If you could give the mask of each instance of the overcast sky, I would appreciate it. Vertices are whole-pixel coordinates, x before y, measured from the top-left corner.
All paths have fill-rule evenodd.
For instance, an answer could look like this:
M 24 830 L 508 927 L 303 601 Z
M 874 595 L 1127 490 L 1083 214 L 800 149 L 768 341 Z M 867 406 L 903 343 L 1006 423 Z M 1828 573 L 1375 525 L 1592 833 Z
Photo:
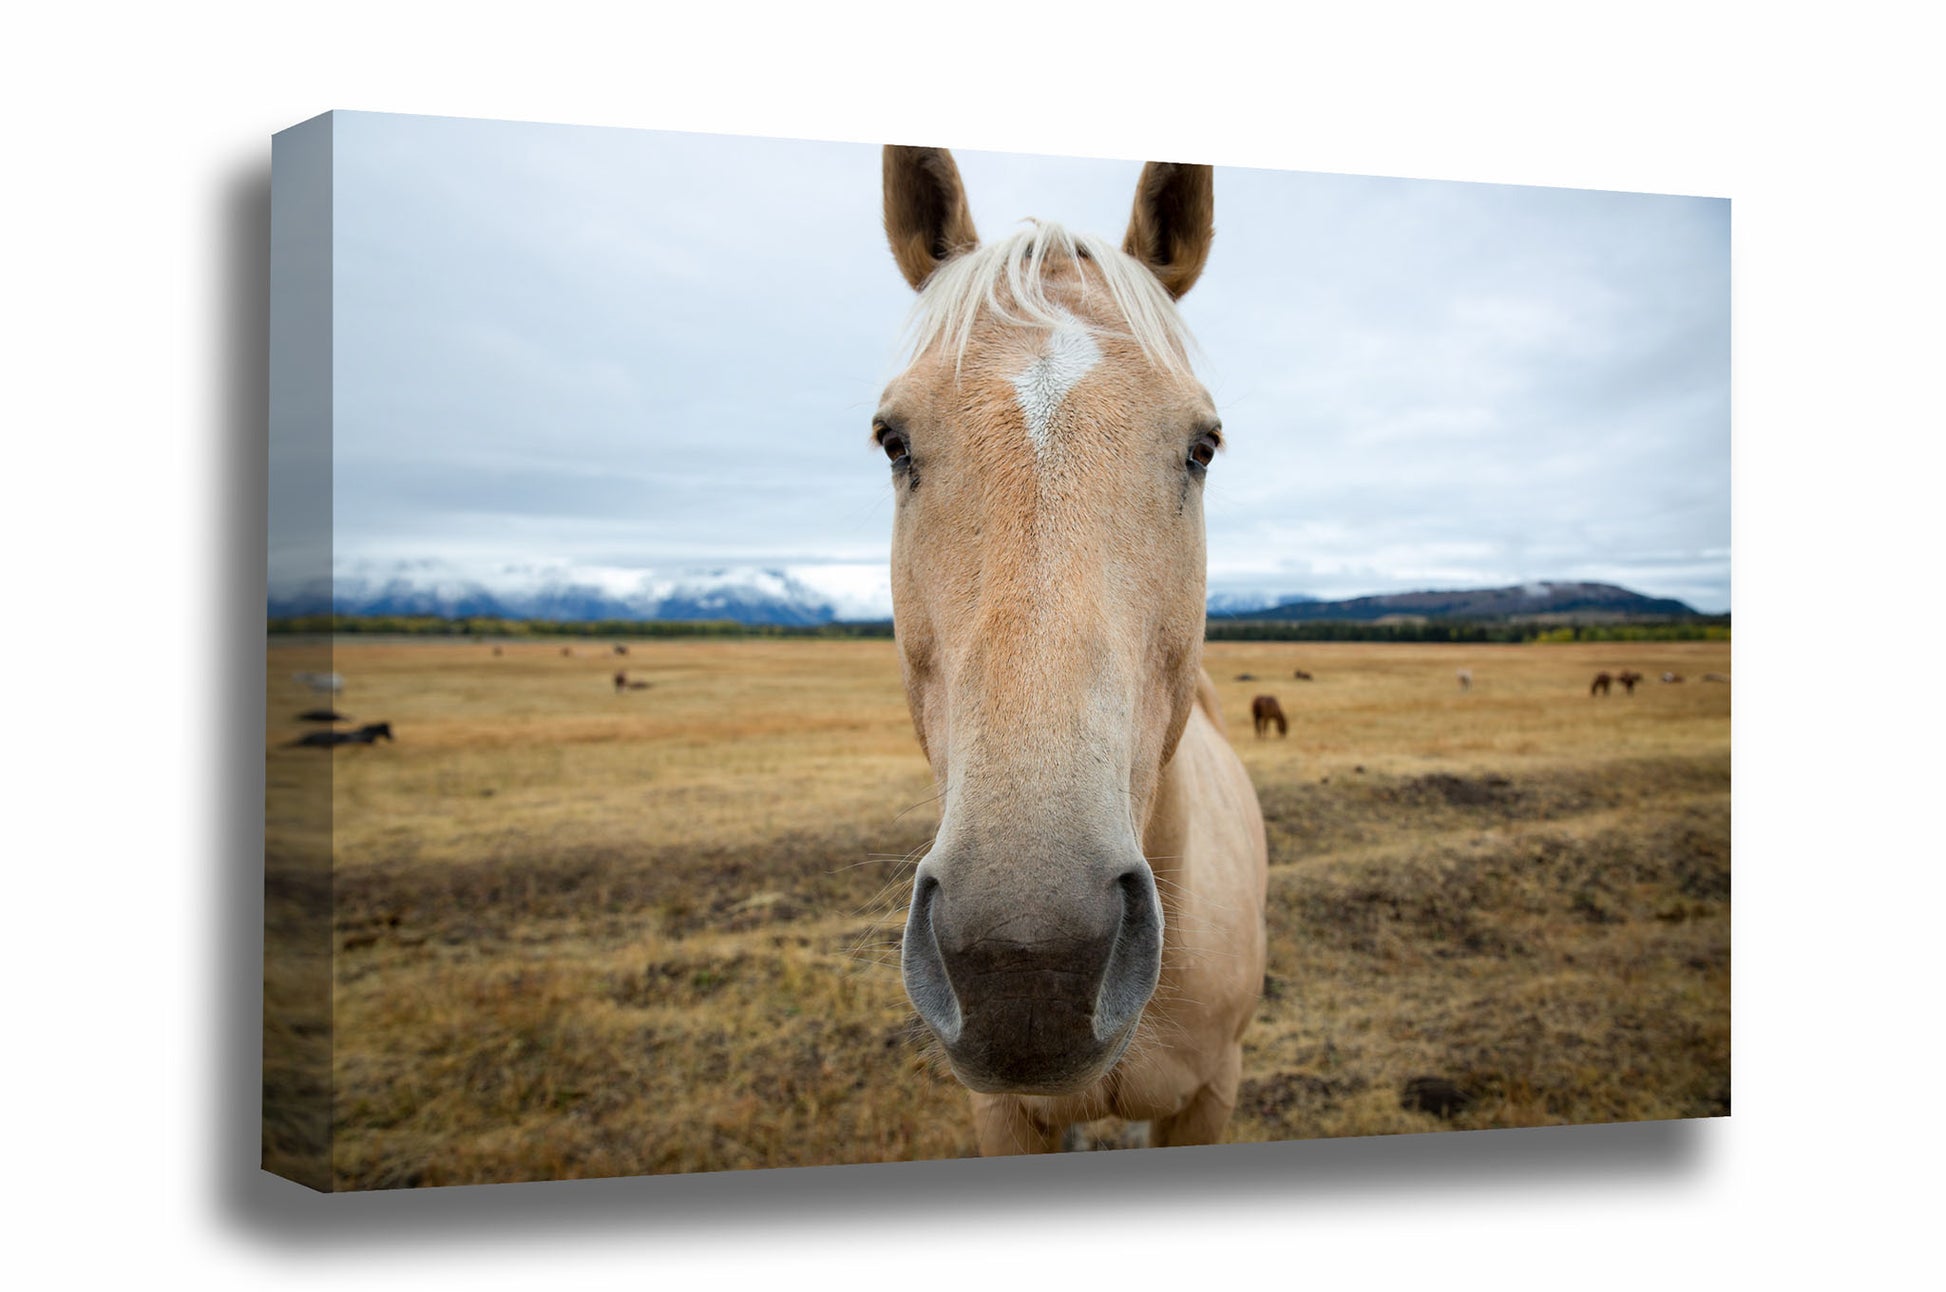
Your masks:
M 892 503 L 888 473 L 866 434 L 912 300 L 880 231 L 879 151 L 874 146 L 337 113 L 333 164 L 335 524 L 340 565 L 369 572 L 416 561 L 492 582 L 548 569 L 614 582 L 726 566 L 781 567 L 839 598 L 841 613 L 882 613 Z M 1202 280 L 1182 302 L 1229 444 L 1207 483 L 1211 589 L 1327 596 L 1557 579 L 1601 579 L 1717 612 L 1730 608 L 1730 203 L 1709 199 L 1218 168 L 1215 247 Z M 1140 163 L 956 152 L 981 232 L 993 238 L 1029 214 L 1120 237 Z

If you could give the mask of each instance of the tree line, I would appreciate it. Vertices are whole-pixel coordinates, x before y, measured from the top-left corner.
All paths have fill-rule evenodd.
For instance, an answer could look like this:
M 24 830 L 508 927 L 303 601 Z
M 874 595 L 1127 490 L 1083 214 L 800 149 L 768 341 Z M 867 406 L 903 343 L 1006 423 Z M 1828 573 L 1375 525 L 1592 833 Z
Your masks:
M 272 618 L 267 630 L 274 634 L 404 635 L 445 637 L 650 639 L 695 637 L 762 638 L 884 639 L 894 635 L 891 620 L 800 625 L 748 624 L 732 621 L 604 620 L 567 621 L 478 617 L 331 614 Z M 1500 621 L 1442 621 L 1404 622 L 1212 620 L 1207 623 L 1206 641 L 1269 641 L 1453 643 L 1728 641 L 1731 636 L 1729 616 L 1699 616 L 1674 621 L 1571 625 Z

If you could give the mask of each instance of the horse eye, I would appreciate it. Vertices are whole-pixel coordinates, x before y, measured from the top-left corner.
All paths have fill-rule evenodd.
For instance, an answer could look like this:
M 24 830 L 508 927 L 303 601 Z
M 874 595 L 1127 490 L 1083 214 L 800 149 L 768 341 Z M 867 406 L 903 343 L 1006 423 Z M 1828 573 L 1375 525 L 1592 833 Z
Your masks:
M 878 438 L 880 445 L 891 462 L 896 466 L 909 458 L 909 452 L 904 438 L 896 432 L 887 431 Z
M 1194 468 L 1207 468 L 1213 461 L 1219 442 L 1216 436 L 1206 432 L 1194 442 L 1190 449 L 1188 463 Z

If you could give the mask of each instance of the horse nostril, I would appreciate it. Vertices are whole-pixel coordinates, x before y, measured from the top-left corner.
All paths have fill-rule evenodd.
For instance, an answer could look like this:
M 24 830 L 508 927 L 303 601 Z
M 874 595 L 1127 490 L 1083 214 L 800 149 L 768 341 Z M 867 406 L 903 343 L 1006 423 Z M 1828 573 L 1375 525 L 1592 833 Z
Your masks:
M 959 1038 L 963 1023 L 960 1005 L 944 966 L 932 921 L 932 907 L 939 888 L 937 877 L 921 874 L 916 881 L 901 950 L 902 977 L 909 997 L 921 1016 L 945 1044 L 950 1045 Z
M 1121 919 L 1095 1005 L 1093 1028 L 1097 1041 L 1106 1041 L 1121 1033 L 1138 1017 L 1152 995 L 1159 979 L 1162 943 L 1163 917 L 1152 874 L 1146 864 L 1119 875 L 1116 882 L 1122 905 Z

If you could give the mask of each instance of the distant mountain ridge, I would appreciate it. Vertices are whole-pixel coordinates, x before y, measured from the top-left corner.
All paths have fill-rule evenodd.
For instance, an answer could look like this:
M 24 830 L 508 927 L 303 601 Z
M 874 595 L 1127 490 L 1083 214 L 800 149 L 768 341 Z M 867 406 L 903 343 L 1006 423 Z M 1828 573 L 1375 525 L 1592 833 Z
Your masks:
M 833 596 L 778 568 L 749 566 L 693 570 L 670 573 L 555 567 L 508 569 L 477 575 L 428 561 L 358 565 L 339 570 L 331 581 L 296 589 L 272 589 L 268 610 L 273 619 L 332 613 L 339 615 L 570 621 L 728 621 L 749 625 L 813 627 L 840 622 L 882 622 L 890 619 L 889 591 Z M 1591 582 L 1538 582 L 1499 588 L 1407 592 L 1325 601 L 1302 595 L 1226 588 L 1209 593 L 1206 610 L 1211 621 L 1319 621 L 1370 622 L 1393 618 L 1496 620 L 1571 617 L 1608 620 L 1696 615 L 1695 609 L 1675 599 L 1649 597 L 1615 585 Z
M 268 616 L 279 619 L 326 614 L 360 617 L 486 618 L 558 621 L 730 621 L 748 625 L 812 627 L 841 622 L 885 622 L 891 619 L 889 575 L 878 590 L 854 579 L 847 595 L 834 595 L 776 567 L 736 566 L 661 572 L 545 564 L 470 571 L 436 559 L 347 562 L 330 580 L 270 590 Z M 1210 592 L 1206 609 L 1216 615 L 1263 610 L 1308 599 L 1298 593 L 1223 589 Z
M 1271 608 L 1216 615 L 1211 618 L 1240 620 L 1372 622 L 1393 617 L 1440 619 L 1498 620 L 1567 616 L 1614 618 L 1693 616 L 1699 612 L 1680 600 L 1650 597 L 1616 585 L 1594 582 L 1561 582 L 1545 581 L 1488 589 L 1431 590 L 1366 596 L 1334 601 L 1289 601 Z
M 1277 594 L 1255 591 L 1212 591 L 1206 597 L 1206 610 L 1209 615 L 1217 617 L 1242 616 L 1283 606 L 1315 601 L 1314 597 L 1298 594 Z
M 672 579 L 642 578 L 632 586 L 608 587 L 585 579 L 542 577 L 492 587 L 477 579 L 390 571 L 376 577 L 340 572 L 331 582 L 270 595 L 268 611 L 272 619 L 318 614 L 573 621 L 650 621 L 654 620 L 729 621 L 752 625 L 815 626 L 834 622 L 839 616 L 831 600 L 781 570 L 742 568 L 686 572 Z

